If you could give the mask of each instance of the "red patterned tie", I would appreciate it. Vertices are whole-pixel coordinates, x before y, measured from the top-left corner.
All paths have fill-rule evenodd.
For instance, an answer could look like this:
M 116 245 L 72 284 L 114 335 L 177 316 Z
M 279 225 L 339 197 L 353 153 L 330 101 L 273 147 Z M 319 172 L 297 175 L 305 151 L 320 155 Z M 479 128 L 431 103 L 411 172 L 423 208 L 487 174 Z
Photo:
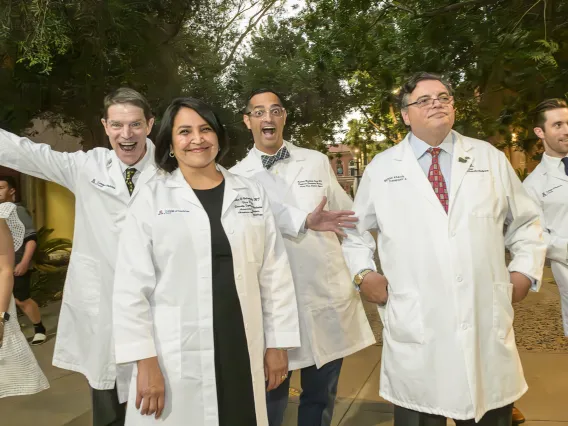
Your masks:
M 446 184 L 442 173 L 440 168 L 439 161 L 440 148 L 430 148 L 427 152 L 431 153 L 432 159 L 432 163 L 430 167 L 428 175 L 428 179 L 432 186 L 446 213 L 448 212 L 448 194 Z

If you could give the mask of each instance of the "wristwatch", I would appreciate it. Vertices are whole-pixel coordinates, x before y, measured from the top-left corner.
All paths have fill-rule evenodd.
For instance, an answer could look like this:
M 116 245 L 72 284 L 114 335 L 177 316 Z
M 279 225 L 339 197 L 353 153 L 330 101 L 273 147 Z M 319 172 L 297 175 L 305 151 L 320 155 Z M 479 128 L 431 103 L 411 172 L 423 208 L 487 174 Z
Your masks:
M 10 318 L 10 314 L 7 312 L 0 312 L 0 320 L 5 321 L 7 322 Z
M 364 278 L 368 273 L 373 272 L 375 272 L 371 269 L 363 269 L 363 270 L 356 274 L 353 281 L 356 286 L 359 287 L 362 283 Z

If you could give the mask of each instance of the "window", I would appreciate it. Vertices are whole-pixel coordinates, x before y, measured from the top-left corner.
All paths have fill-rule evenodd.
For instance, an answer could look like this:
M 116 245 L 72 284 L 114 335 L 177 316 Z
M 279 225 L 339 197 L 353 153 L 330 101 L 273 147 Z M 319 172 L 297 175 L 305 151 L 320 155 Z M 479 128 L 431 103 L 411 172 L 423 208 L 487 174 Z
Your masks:
M 349 165 L 349 175 L 351 176 L 355 176 L 356 174 L 356 165 L 355 160 L 350 160 Z

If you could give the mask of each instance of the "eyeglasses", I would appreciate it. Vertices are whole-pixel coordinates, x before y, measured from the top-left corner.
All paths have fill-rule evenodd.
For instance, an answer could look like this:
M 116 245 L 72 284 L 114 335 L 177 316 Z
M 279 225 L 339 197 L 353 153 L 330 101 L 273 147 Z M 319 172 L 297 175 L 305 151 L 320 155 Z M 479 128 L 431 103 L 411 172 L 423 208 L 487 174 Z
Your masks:
M 269 110 L 270 115 L 275 117 L 279 117 L 283 116 L 285 109 L 280 107 L 274 107 Z M 257 118 L 262 118 L 267 112 L 266 110 L 258 109 L 244 114 Z
M 453 96 L 447 95 L 441 95 L 436 98 L 427 97 L 421 98 L 414 102 L 406 105 L 406 107 L 415 105 L 419 108 L 432 107 L 437 99 L 441 105 L 446 105 L 450 104 L 453 100 Z

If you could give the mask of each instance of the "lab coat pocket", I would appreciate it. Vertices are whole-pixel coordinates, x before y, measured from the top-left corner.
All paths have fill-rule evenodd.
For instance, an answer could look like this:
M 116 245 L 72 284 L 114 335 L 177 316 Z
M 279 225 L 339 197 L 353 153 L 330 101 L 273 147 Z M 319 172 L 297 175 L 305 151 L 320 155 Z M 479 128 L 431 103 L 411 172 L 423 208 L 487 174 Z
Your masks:
M 173 306 L 157 306 L 153 308 L 154 330 L 154 340 L 159 358 L 165 370 L 164 375 L 171 377 L 180 377 L 181 373 L 181 335 L 180 312 L 179 307 Z
M 314 209 L 320 204 L 324 196 L 327 196 L 326 189 L 322 187 L 312 187 L 308 188 L 299 188 L 298 199 L 298 207 L 305 209 L 311 212 Z M 328 210 L 332 210 L 327 203 L 324 209 Z M 328 198 L 328 204 L 329 202 L 329 196 Z
M 411 292 L 405 292 L 397 293 L 389 290 L 388 301 L 386 308 L 386 326 L 388 333 L 392 339 L 402 343 L 415 343 L 422 344 L 424 341 L 424 330 L 420 302 L 417 293 Z
M 338 358 L 341 354 L 363 342 L 365 337 L 362 333 L 363 327 L 360 326 L 367 318 L 361 318 L 359 308 L 360 300 L 357 298 L 350 298 L 350 299 L 327 304 L 322 306 L 311 308 L 305 317 L 306 327 L 309 332 L 308 336 L 317 365 L 321 365 Z
M 490 172 L 481 173 L 467 172 L 464 181 L 463 193 L 468 195 L 466 201 L 469 205 L 472 216 L 481 218 L 494 217 L 498 214 L 498 199 L 495 187 L 495 182 Z
M 99 311 L 101 285 L 100 266 L 98 261 L 88 256 L 75 252 L 73 255 L 67 274 L 67 285 L 65 289 L 65 294 L 64 301 L 79 311 L 82 311 L 94 316 L 98 315 Z
M 511 331 L 513 327 L 514 311 L 512 303 L 513 284 L 507 283 L 494 283 L 493 290 L 493 327 L 496 331 L 500 339 L 505 339 Z

